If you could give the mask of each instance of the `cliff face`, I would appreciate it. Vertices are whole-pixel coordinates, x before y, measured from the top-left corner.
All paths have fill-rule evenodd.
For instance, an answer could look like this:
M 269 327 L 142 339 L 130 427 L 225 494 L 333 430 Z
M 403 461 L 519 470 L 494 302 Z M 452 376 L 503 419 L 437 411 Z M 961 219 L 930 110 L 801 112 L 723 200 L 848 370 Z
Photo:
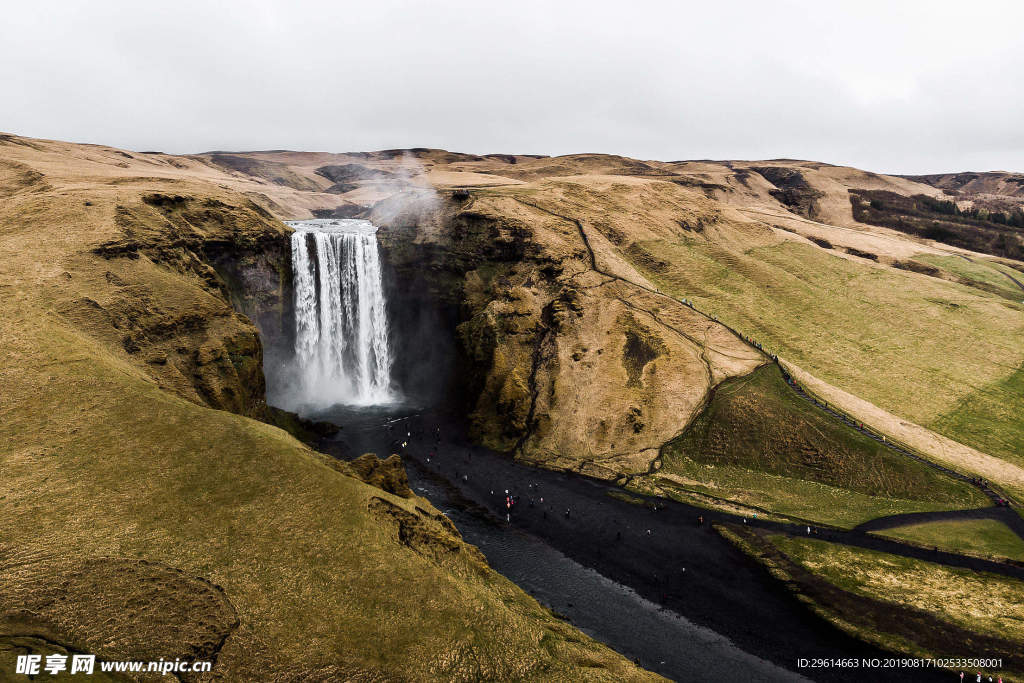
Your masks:
M 149 192 L 114 204 L 115 236 L 92 248 L 92 253 L 101 256 L 106 284 L 99 299 L 79 296 L 61 305 L 61 313 L 104 339 L 117 335 L 125 352 L 144 361 L 147 374 L 161 386 L 191 401 L 265 420 L 267 416 L 261 338 L 252 321 L 235 310 L 251 311 L 267 335 L 282 334 L 288 287 L 286 228 L 259 207 L 247 201 L 232 203 L 202 195 Z M 175 273 L 180 281 L 174 298 L 166 296 L 165 277 Z
M 438 298 L 459 301 L 458 341 L 462 351 L 462 388 L 470 407 L 473 436 L 485 445 L 547 467 L 576 470 L 607 479 L 646 471 L 653 465 L 661 445 L 677 434 L 702 404 L 710 388 L 728 376 L 747 373 L 765 358 L 717 323 L 659 291 L 618 254 L 612 240 L 623 240 L 611 220 L 596 221 L 588 205 L 598 191 L 607 203 L 626 203 L 645 196 L 652 210 L 635 220 L 650 222 L 645 229 L 683 235 L 683 224 L 715 221 L 711 207 L 692 209 L 693 197 L 667 183 L 610 184 L 596 189 L 588 184 L 556 184 L 525 192 L 489 192 L 428 198 L 412 195 L 376 206 L 369 216 L 380 225 L 387 255 L 398 273 L 418 272 Z

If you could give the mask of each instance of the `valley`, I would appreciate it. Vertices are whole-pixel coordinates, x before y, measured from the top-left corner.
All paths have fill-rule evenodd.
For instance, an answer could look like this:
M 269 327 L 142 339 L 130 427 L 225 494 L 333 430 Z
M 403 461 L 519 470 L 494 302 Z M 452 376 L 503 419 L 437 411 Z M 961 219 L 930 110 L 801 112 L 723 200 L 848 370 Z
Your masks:
M 553 578 L 487 546 L 509 542 L 547 558 L 566 557 L 592 589 L 639 596 L 621 603 L 651 624 L 680 614 L 677 639 L 704 638 L 736 656 L 719 675 L 791 681 L 798 656 L 946 656 L 957 637 L 1020 673 L 1021 539 L 1024 325 L 1020 229 L 998 222 L 1002 252 L 892 227 L 883 215 L 862 223 L 858 197 L 939 207 L 1021 210 L 1010 179 L 984 185 L 883 175 L 810 161 L 664 162 L 591 154 L 556 157 L 463 154 L 425 148 L 339 154 L 276 151 L 170 155 L 1 135 L 0 145 L 0 321 L 3 435 L 0 539 L 0 658 L 42 640 L 111 657 L 139 656 L 143 649 L 209 657 L 231 678 L 270 672 L 281 679 L 386 678 L 628 680 L 695 676 L 699 653 L 662 660 L 668 637 L 648 646 L 606 624 L 609 614 L 570 608 Z M 355 390 L 320 405 L 290 399 L 297 342 L 320 369 L 337 360 L 336 378 L 362 377 L 361 402 L 409 407 L 412 414 L 355 436 L 359 418 L 329 411 Z M 344 315 L 323 316 L 327 294 L 345 281 L 362 288 L 373 271 L 373 335 Z M 44 599 L 57 586 L 72 586 L 118 617 L 101 629 L 87 609 Z M 371 225 L 375 239 L 293 242 L 297 230 Z M 357 246 L 380 254 L 318 289 L 299 279 L 320 276 Z M 121 607 L 195 600 L 189 614 Z M 327 344 L 352 336 L 327 331 L 352 326 L 362 334 L 357 348 Z M 514 514 L 491 492 L 507 487 L 517 499 Z M 301 309 L 319 328 L 296 328 Z M 838 669 L 818 681 L 852 679 Z M 943 608 L 952 591 L 962 608 Z

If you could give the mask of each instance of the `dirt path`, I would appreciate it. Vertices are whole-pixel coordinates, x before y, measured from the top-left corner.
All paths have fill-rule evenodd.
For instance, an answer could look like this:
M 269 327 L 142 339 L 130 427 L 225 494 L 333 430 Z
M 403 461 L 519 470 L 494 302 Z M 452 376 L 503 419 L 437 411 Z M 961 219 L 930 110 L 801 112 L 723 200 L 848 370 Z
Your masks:
M 1008 273 L 1004 271 L 1000 270 L 1003 274 L 1019 287 L 1022 290 L 1024 290 L 1024 284 L 1013 276 Z
M 988 482 L 980 478 L 967 476 L 924 457 L 920 456 L 885 438 L 880 436 L 871 430 L 865 429 L 862 423 L 856 421 L 807 393 L 800 385 L 796 383 L 784 367 L 780 363 L 780 368 L 788 385 L 796 394 L 834 419 L 841 421 L 868 437 L 883 445 L 890 450 L 906 457 L 911 458 L 948 476 L 972 485 L 980 490 L 995 503 L 1005 500 L 1004 494 L 993 489 Z

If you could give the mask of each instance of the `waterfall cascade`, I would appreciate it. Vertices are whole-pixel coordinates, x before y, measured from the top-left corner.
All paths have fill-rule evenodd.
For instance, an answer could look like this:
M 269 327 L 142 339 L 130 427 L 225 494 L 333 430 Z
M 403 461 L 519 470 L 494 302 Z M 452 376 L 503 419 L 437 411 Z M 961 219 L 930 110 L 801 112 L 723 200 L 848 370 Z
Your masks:
M 320 219 L 288 222 L 295 230 L 291 238 L 295 304 L 295 364 L 296 404 L 320 409 L 334 404 L 370 405 L 394 401 L 390 379 L 392 360 L 389 344 L 387 315 L 375 226 L 368 221 L 349 219 Z

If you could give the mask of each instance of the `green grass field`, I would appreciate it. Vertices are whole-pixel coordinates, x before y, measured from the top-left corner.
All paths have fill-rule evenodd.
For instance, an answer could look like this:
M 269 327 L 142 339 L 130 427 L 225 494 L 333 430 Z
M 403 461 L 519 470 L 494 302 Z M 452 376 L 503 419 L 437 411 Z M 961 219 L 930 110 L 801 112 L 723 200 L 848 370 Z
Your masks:
M 942 620 L 972 631 L 1024 644 L 1024 582 L 999 575 L 976 572 L 870 550 L 834 544 L 818 540 L 775 535 L 770 537 L 771 543 L 791 559 L 815 575 L 852 594 L 925 611 Z
M 982 386 L 960 401 L 951 411 L 940 416 L 932 422 L 931 427 L 942 434 L 959 435 L 961 440 L 972 445 L 985 452 L 1001 457 L 1024 466 L 1024 411 L 1019 404 L 1024 394 L 1024 366 L 1021 366 L 1016 372 L 987 386 Z
M 991 558 L 1005 558 L 1024 561 L 1024 542 L 1006 525 L 996 520 L 983 519 L 928 522 L 874 532 L 878 535 L 926 546 L 932 546 L 955 552 Z
M 654 476 L 662 488 L 692 490 L 793 517 L 847 527 L 878 517 L 904 512 L 983 507 L 988 501 L 978 490 L 948 477 L 919 462 L 896 453 L 828 415 L 800 397 L 787 386 L 777 365 L 765 365 L 747 376 L 728 380 L 719 386 L 703 412 L 697 416 L 685 432 L 662 449 L 662 468 Z
M 1024 305 L 984 291 L 943 280 L 840 257 L 813 246 L 790 242 L 738 252 L 700 240 L 672 242 L 660 240 L 639 243 L 625 253 L 640 271 L 670 295 L 692 299 L 700 310 L 713 314 L 814 375 L 898 415 L 1019 465 L 1024 459 L 1014 445 L 1020 437 L 1024 395 L 1014 374 L 1024 363 Z M 976 405 L 977 391 L 987 395 L 986 416 L 957 419 L 948 414 L 960 405 Z M 661 265 L 652 271 L 647 254 Z
M 959 256 L 922 253 L 914 256 L 914 260 L 932 265 L 975 284 L 985 290 L 1014 301 L 1024 300 L 1024 292 L 1002 273 L 998 265 L 991 263 L 979 258 L 968 260 Z

